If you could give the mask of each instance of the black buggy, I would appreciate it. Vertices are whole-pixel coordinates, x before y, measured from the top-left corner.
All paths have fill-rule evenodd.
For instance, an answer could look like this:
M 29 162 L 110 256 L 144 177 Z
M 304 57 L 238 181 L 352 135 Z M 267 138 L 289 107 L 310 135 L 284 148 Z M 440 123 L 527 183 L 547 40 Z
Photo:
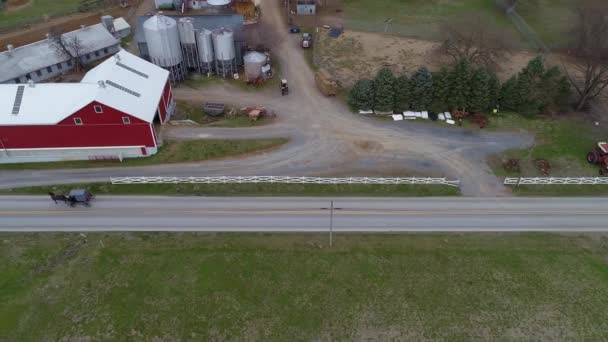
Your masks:
M 86 206 L 90 206 L 90 202 L 94 197 L 88 190 L 84 189 L 72 189 L 67 196 L 62 193 L 58 193 L 50 192 L 48 193 L 51 198 L 56 204 L 61 201 L 74 208 L 78 203 L 82 204 Z

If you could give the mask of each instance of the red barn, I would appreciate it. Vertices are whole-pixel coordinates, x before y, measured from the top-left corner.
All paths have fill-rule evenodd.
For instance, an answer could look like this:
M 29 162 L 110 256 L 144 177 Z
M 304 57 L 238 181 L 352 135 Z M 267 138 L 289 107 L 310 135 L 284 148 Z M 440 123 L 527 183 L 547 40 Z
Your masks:
M 175 107 L 169 81 L 169 72 L 123 50 L 89 71 L 80 83 L 0 84 L 0 163 L 86 159 L 98 159 L 148 156 L 156 153 L 158 148 L 157 126 L 168 121 Z

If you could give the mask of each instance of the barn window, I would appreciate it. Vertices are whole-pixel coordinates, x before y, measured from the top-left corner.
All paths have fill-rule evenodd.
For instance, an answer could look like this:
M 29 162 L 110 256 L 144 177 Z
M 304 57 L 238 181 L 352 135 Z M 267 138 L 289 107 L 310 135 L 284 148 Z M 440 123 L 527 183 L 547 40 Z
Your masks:
M 16 84 L 22 83 L 20 81 L 20 78 L 15 78 L 14 81 Z
M 52 72 L 52 68 L 53 67 L 49 66 L 45 69 L 47 69 L 47 72 L 51 73 Z
M 106 48 L 103 49 L 104 54 L 108 54 L 108 49 Z
M 74 123 L 77 125 L 82 125 L 83 123 L 81 118 L 74 118 Z
M 122 118 L 123 124 L 130 124 L 130 118 L 128 117 L 124 117 Z
M 103 113 L 103 110 L 101 106 L 96 105 L 95 107 L 94 105 L 94 109 L 95 113 Z
M 100 56 L 99 51 L 95 51 L 95 56 L 98 57 Z
M 58 70 L 61 70 L 62 68 L 62 67 L 61 63 L 59 63 L 56 65 Z
M 67 61 L 67 66 L 71 67 L 72 65 L 72 61 L 70 60 Z
M 42 72 L 39 70 L 37 70 L 36 73 L 37 76 L 40 77 L 42 76 Z
M 31 77 L 29 73 L 25 75 L 26 79 L 27 80 L 31 80 Z

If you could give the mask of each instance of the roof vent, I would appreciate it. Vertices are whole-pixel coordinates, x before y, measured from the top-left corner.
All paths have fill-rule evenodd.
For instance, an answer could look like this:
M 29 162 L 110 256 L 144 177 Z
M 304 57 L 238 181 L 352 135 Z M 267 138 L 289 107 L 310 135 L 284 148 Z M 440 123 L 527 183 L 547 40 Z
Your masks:
M 35 83 L 34 81 L 30 79 L 29 81 L 28 79 L 28 83 L 27 81 L 29 87 L 33 88 L 35 87 Z
M 9 44 L 5 47 L 7 48 L 7 53 L 10 57 L 12 55 L 12 51 L 14 48 L 15 47 L 11 44 Z
M 119 61 L 120 63 L 120 59 L 121 60 L 119 55 L 118 54 L 114 54 L 113 56 L 118 64 Z
M 101 88 L 105 88 L 105 82 L 103 80 L 99 80 L 98 83 L 99 87 Z

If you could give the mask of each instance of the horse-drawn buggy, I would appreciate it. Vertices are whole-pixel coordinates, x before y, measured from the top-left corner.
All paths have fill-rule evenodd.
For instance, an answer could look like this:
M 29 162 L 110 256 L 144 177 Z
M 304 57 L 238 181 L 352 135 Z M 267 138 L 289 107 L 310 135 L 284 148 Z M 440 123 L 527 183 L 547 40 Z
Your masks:
M 48 193 L 51 198 L 56 204 L 59 202 L 63 202 L 72 207 L 74 207 L 78 204 L 82 204 L 86 206 L 90 206 L 90 202 L 94 197 L 91 192 L 85 189 L 73 189 L 66 195 L 62 193 L 58 193 L 50 192 Z

